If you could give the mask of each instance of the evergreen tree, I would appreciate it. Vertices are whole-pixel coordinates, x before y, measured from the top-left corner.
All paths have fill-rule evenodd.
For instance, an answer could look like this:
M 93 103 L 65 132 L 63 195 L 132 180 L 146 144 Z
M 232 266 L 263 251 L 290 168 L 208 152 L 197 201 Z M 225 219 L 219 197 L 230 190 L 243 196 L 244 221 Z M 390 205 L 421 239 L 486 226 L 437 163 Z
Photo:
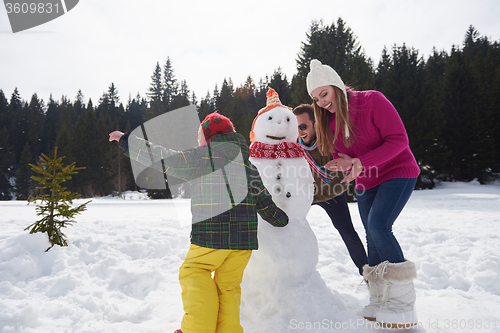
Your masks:
M 253 113 L 249 110 L 247 105 L 247 101 L 234 97 L 233 110 L 233 118 L 231 118 L 232 122 L 235 127 L 235 130 L 243 136 L 249 142 L 249 135 L 251 130 L 251 126 L 253 121 Z
M 72 193 L 62 186 L 62 184 L 73 177 L 70 175 L 76 174 L 78 170 L 84 168 L 76 167 L 74 163 L 64 166 L 62 162 L 64 157 L 57 157 L 57 146 L 54 151 L 54 156 L 52 159 L 42 153 L 41 160 L 37 165 L 30 164 L 33 171 L 42 176 L 32 176 L 33 180 L 38 181 L 37 189 L 46 192 L 35 197 L 29 196 L 28 203 L 40 201 L 40 205 L 37 205 L 37 215 L 43 217 L 29 226 L 24 230 L 30 230 L 30 234 L 41 232 L 47 233 L 48 238 L 51 245 L 46 251 L 50 250 L 54 245 L 67 246 L 66 235 L 60 230 L 76 222 L 75 216 L 86 210 L 86 206 L 90 201 L 72 208 L 73 200 L 79 199 L 80 195 L 76 193 Z
M 14 174 L 14 154 L 8 132 L 7 126 L 3 126 L 0 132 L 0 200 L 12 200 L 12 187 L 10 183 L 10 179 Z
M 269 79 L 266 75 L 265 79 L 260 78 L 258 87 L 256 88 L 255 95 L 255 100 L 257 108 L 255 111 L 255 117 L 257 114 L 258 110 L 266 106 L 267 97 L 266 96 L 267 92 L 270 87 L 269 86 Z M 305 85 L 305 80 L 304 83 Z
M 473 62 L 477 56 L 483 57 L 487 54 L 490 44 L 490 43 L 487 37 L 481 36 L 479 32 L 471 25 L 468 29 L 464 38 L 463 46 L 464 44 L 463 52 L 469 56 Z
M 30 166 L 30 163 L 33 163 L 33 156 L 30 147 L 30 145 L 27 141 L 22 152 L 19 164 L 16 171 L 16 190 L 17 198 L 23 200 L 27 200 L 29 196 L 33 194 L 33 183 L 31 178 L 32 174 Z
M 58 107 L 59 107 L 60 111 L 59 112 L 59 117 L 57 123 L 57 132 L 61 129 L 64 124 L 73 126 L 77 119 L 75 110 L 74 109 L 73 105 L 69 98 L 65 97 L 67 96 L 62 96 Z M 57 138 L 57 133 L 56 135 Z
M 11 113 L 9 104 L 2 90 L 0 88 L 0 200 L 10 200 L 12 197 L 12 187 L 10 183 L 10 179 L 13 175 L 14 165 L 14 149 L 13 151 L 11 136 L 9 132 L 9 129 L 11 125 Z
M 85 113 L 85 109 L 84 96 L 81 90 L 79 90 L 76 96 L 75 102 L 73 103 L 75 112 L 75 122 L 78 118 L 78 117 L 84 113 Z
M 15 158 L 16 164 L 17 164 L 22 152 L 24 146 L 28 138 L 27 106 L 25 102 L 22 100 L 16 87 L 11 97 L 10 104 L 10 113 L 12 116 L 11 130 L 9 132 L 12 136 Z
M 17 87 L 14 90 L 14 91 L 11 96 L 10 103 L 10 108 L 9 113 L 10 115 L 14 115 L 21 110 L 23 106 L 23 102 L 22 101 L 18 90 Z
M 39 156 L 42 151 L 42 142 L 44 135 L 45 116 L 44 111 L 44 105 L 43 100 L 39 100 L 36 93 L 32 95 L 32 96 L 27 112 L 27 126 L 28 124 L 27 133 L 28 141 L 30 145 L 31 149 L 35 156 Z
M 418 51 L 412 48 L 408 49 L 404 43 L 401 47 L 394 46 L 392 56 L 392 63 L 390 68 L 387 73 L 388 77 L 383 82 L 379 89 L 392 103 L 398 112 L 405 126 L 409 136 L 413 140 L 419 140 L 414 134 L 414 119 L 418 118 L 423 106 L 425 94 L 424 87 L 424 63 L 422 58 L 418 56 Z
M 450 153 L 445 144 L 443 136 L 443 128 L 446 126 L 444 114 L 444 110 L 446 106 L 443 102 L 443 78 L 448 57 L 448 55 L 445 51 L 439 52 L 435 48 L 425 64 L 425 97 L 424 106 L 421 111 L 419 117 L 414 120 L 416 132 L 413 134 L 418 137 L 421 144 L 418 153 L 421 158 L 420 162 L 422 174 L 420 178 L 423 182 L 418 186 L 423 187 L 434 187 L 434 179 L 443 176 Z
M 242 111 L 245 115 L 248 120 L 246 122 L 244 128 L 240 129 L 243 133 L 244 137 L 247 138 L 249 134 L 253 120 L 257 114 L 258 108 L 256 95 L 257 91 L 257 88 L 251 76 L 248 76 L 244 84 L 235 90 L 234 94 L 236 98 L 244 103 L 244 111 Z
M 222 114 L 228 117 L 232 120 L 233 118 L 234 96 L 233 85 L 225 79 L 224 79 L 220 92 L 216 100 L 216 109 Z
M 138 190 L 138 187 L 136 186 L 131 164 L 128 158 L 123 153 L 121 149 L 117 146 L 116 148 L 117 158 L 112 162 L 111 166 L 113 166 L 113 162 L 118 166 L 116 175 L 113 181 L 114 188 L 120 196 L 122 191 L 130 190 Z M 147 102 L 145 99 L 141 99 L 138 93 L 136 99 L 132 100 L 129 99 L 129 102 L 127 106 L 127 125 L 123 128 L 126 132 L 130 132 L 142 123 L 142 116 L 147 108 Z M 131 109 L 137 109 L 137 113 L 136 116 L 137 122 L 132 125 L 131 121 L 133 120 L 130 116 Z M 140 104 L 135 100 L 140 101 Z
M 73 148 L 73 144 L 71 136 L 66 125 L 67 124 L 63 124 L 59 132 L 55 142 L 55 146 L 61 148 L 58 148 L 59 154 L 65 157 L 68 161 L 72 162 L 76 162 L 74 157 L 73 154 L 74 149 Z M 53 153 L 54 149 L 51 150 L 51 155 L 53 155 Z
M 96 110 L 96 116 L 100 117 L 101 115 L 105 118 L 106 122 L 114 126 L 112 127 L 119 126 L 124 127 L 126 123 L 126 119 L 125 112 L 123 105 L 119 100 L 117 89 L 112 82 L 107 92 L 103 93 Z
M 487 58 L 490 48 L 490 44 L 487 38 L 480 36 L 474 27 L 470 26 L 465 36 L 463 52 L 465 61 L 472 67 L 472 76 L 474 81 L 471 88 L 476 89 L 476 93 L 473 104 L 471 104 L 472 121 L 471 126 L 473 135 L 470 139 L 471 151 L 472 155 L 470 159 L 472 168 L 476 171 L 473 177 L 478 179 L 482 184 L 491 178 L 492 167 L 498 152 L 492 150 L 494 144 L 494 133 L 498 129 L 491 127 L 491 119 L 495 117 L 491 110 L 499 110 L 498 105 L 491 109 L 489 104 L 490 96 L 490 91 L 494 81 L 495 74 L 491 75 L 490 66 L 494 68 L 491 64 L 487 67 Z
M 190 103 L 196 106 L 198 105 L 197 97 L 194 91 L 193 91 L 191 95 Z
M 220 94 L 217 84 L 216 83 L 213 93 L 213 95 L 210 101 L 210 106 L 213 111 L 217 110 L 217 102 L 219 98 Z
M 184 79 L 181 83 L 181 87 L 178 94 L 173 96 L 171 100 L 170 104 L 167 110 L 169 111 L 174 110 L 175 110 L 182 107 L 187 106 L 190 104 L 189 97 L 189 90 L 187 84 L 187 83 Z
M 394 46 L 392 56 L 388 56 L 385 50 L 382 55 L 382 60 L 378 67 L 380 69 L 376 77 L 377 87 L 393 104 L 400 115 L 407 131 L 412 151 L 422 171 L 417 184 L 417 188 L 434 187 L 435 168 L 436 154 L 442 154 L 441 159 L 447 157 L 439 137 L 443 124 L 443 117 L 441 109 L 432 106 L 437 102 L 433 97 L 432 91 L 436 92 L 437 87 L 426 78 L 425 63 L 419 55 L 417 50 L 408 48 L 404 43 L 401 47 Z
M 164 87 L 163 96 L 163 105 L 164 111 L 174 110 L 176 107 L 171 105 L 175 96 L 177 96 L 179 88 L 178 87 L 177 81 L 175 77 L 173 67 L 171 61 L 168 56 L 163 70 L 163 89 Z M 186 89 L 187 91 L 187 84 Z
M 484 159 L 492 162 L 489 166 L 493 172 L 500 173 L 500 131 L 498 131 L 498 124 L 500 124 L 500 44 L 497 42 L 491 44 L 489 48 L 483 63 L 483 68 L 478 69 L 480 73 L 479 83 L 481 87 L 482 97 L 486 102 L 486 114 L 483 120 L 487 125 L 487 132 L 483 134 L 487 140 L 482 148 L 488 148 L 487 152 L 488 156 Z
M 310 103 L 311 99 L 307 92 L 306 85 L 306 78 L 310 68 L 310 60 L 317 59 L 335 69 L 346 85 L 361 90 L 369 89 L 373 88 L 374 80 L 374 76 L 372 63 L 370 59 L 366 57 L 354 34 L 341 18 L 338 18 L 337 25 L 323 26 L 322 22 L 313 21 L 307 34 L 307 41 L 303 42 L 297 60 L 297 73 L 292 80 L 292 105 L 296 106 L 303 103 Z
M 74 183 L 79 193 L 86 197 L 95 197 L 112 193 L 113 189 L 113 178 L 117 171 L 113 169 L 114 165 L 112 161 L 116 155 L 113 145 L 106 144 L 109 132 L 109 128 L 115 128 L 117 125 L 106 124 L 105 115 L 102 114 L 97 117 L 94 111 L 91 103 L 89 103 L 85 115 L 81 116 L 76 124 L 73 137 L 75 138 L 73 143 L 75 160 L 82 166 L 86 168 L 86 172 L 80 175 Z
M 44 151 L 48 153 L 55 147 L 55 141 L 57 137 L 59 130 L 59 121 L 61 110 L 57 101 L 54 100 L 51 95 L 47 106 L 47 110 L 45 113 L 44 136 L 43 143 Z
M 179 94 L 187 99 L 189 99 L 189 92 L 190 92 L 188 88 L 186 80 L 184 80 L 181 82 L 181 86 Z
M 93 130 L 91 132 L 87 132 L 93 124 L 95 127 L 95 122 L 89 124 L 89 113 L 92 112 L 92 120 L 95 120 L 95 114 L 91 103 L 88 104 L 86 113 L 80 116 L 76 122 L 72 137 L 73 137 L 72 144 L 75 162 L 76 162 L 83 167 L 87 168 L 87 172 L 76 179 L 72 179 L 72 187 L 76 191 L 80 193 L 85 197 L 92 197 L 96 192 L 94 189 L 95 185 L 92 183 L 94 182 L 91 178 L 92 169 L 88 169 L 92 158 L 88 144 L 83 138 L 89 138 L 90 135 L 94 135 Z
M 291 86 L 287 79 L 286 75 L 282 73 L 282 69 L 278 68 L 273 74 L 269 82 L 269 87 L 274 89 L 278 94 L 283 105 L 290 106 L 292 102 L 291 93 Z
M 381 59 L 377 67 L 377 70 L 375 76 L 375 84 L 374 88 L 379 91 L 384 88 L 383 87 L 385 83 L 385 81 L 389 78 L 391 69 L 392 67 L 392 60 L 390 55 L 386 47 L 384 47 L 382 52 Z
M 126 109 L 126 119 L 130 126 L 130 129 L 134 129 L 139 126 L 143 123 L 144 117 L 147 111 L 147 101 L 138 94 L 135 99 L 129 99 Z
M 148 90 L 147 97 L 148 95 L 150 109 L 146 115 L 144 120 L 148 120 L 153 118 L 161 113 L 162 102 L 163 98 L 164 86 L 162 80 L 162 73 L 161 68 L 158 61 L 155 68 L 155 69 L 151 78 L 152 81 Z
M 93 149 L 93 157 L 94 161 L 92 166 L 95 173 L 93 178 L 96 182 L 98 190 L 98 195 L 105 195 L 110 193 L 114 190 L 113 181 L 113 176 L 117 173 L 114 154 L 115 150 L 113 145 L 108 144 L 109 132 L 109 128 L 113 128 L 114 124 L 111 123 L 101 114 L 97 120 L 97 126 L 95 130 L 95 137 L 91 138 L 90 142 Z
M 211 100 L 212 100 L 209 92 L 207 92 L 207 94 L 205 98 L 200 101 L 200 105 L 198 109 L 198 114 L 200 121 L 201 122 L 206 116 L 214 111 L 214 110 L 211 109 Z
M 241 98 L 239 99 L 247 100 L 252 97 L 253 97 L 256 87 L 251 76 L 248 76 L 245 82 L 242 86 L 236 88 L 234 93 L 236 97 Z
M 119 105 L 120 102 L 117 88 L 115 87 L 114 83 L 110 83 L 112 84 L 109 86 L 107 94 L 110 105 L 114 107 Z
M 445 119 L 446 125 L 443 129 L 443 135 L 445 146 L 449 149 L 450 153 L 449 162 L 447 166 L 446 174 L 450 176 L 452 180 L 469 181 L 474 179 L 475 169 L 471 159 L 477 147 L 471 144 L 471 140 L 474 136 L 473 132 L 474 116 L 474 106 L 477 96 L 471 67 L 469 62 L 465 58 L 463 53 L 457 49 L 453 49 L 447 63 L 443 80 L 443 100 L 445 107 Z
M 0 89 L 0 126 L 3 127 L 10 127 L 11 114 L 8 102 L 2 89 Z

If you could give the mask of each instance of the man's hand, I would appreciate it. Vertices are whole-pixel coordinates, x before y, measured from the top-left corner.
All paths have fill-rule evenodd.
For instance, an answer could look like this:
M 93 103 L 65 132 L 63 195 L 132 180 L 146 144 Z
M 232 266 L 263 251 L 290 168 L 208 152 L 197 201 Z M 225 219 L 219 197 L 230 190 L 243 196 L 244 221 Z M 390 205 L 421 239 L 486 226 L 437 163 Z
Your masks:
M 110 142 L 115 141 L 113 140 L 119 141 L 120 139 L 124 134 L 123 132 L 118 131 L 114 131 L 109 134 L 109 140 Z

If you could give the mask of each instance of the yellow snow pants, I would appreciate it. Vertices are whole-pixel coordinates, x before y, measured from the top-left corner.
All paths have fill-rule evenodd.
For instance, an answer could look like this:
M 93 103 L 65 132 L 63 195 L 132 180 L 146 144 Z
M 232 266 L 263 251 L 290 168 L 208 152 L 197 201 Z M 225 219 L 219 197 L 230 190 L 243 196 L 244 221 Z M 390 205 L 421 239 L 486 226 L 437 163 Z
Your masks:
M 240 323 L 241 284 L 244 270 L 251 256 L 252 250 L 226 250 L 205 248 L 192 244 L 179 271 L 179 279 L 182 290 L 182 300 L 185 313 L 181 325 L 182 333 L 243 333 Z

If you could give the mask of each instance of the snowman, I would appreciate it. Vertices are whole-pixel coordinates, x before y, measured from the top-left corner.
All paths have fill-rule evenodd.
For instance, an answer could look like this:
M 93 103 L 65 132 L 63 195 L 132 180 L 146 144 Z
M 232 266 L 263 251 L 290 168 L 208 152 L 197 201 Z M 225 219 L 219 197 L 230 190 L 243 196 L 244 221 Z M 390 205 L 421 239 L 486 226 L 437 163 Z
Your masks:
M 326 285 L 315 268 L 318 262 L 318 246 L 316 237 L 305 218 L 312 204 L 314 191 L 313 178 L 301 146 L 297 143 L 298 135 L 298 121 L 289 107 L 282 105 L 277 93 L 272 89 L 267 92 L 267 106 L 259 111 L 254 121 L 250 135 L 250 161 L 258 170 L 265 186 L 272 196 L 276 205 L 288 214 L 289 224 L 283 228 L 273 228 L 259 218 L 258 235 L 259 249 L 253 253 L 244 275 L 242 286 L 242 305 L 241 309 L 242 323 L 258 323 L 263 332 L 286 332 L 293 331 L 293 320 L 308 320 L 322 313 L 321 309 L 329 306 L 336 312 L 344 306 Z
M 250 146 L 250 161 L 258 169 L 264 185 L 271 194 L 276 205 L 289 215 L 289 227 L 278 229 L 259 224 L 258 234 L 260 254 L 255 254 L 255 258 L 262 257 L 272 260 L 273 264 L 266 268 L 269 275 L 274 270 L 284 277 L 298 277 L 315 269 L 318 258 L 318 251 L 317 240 L 306 219 L 307 214 L 311 206 L 314 191 L 313 178 L 302 148 L 297 142 L 298 134 L 298 121 L 289 107 L 282 105 L 278 95 L 272 88 L 267 93 L 267 106 L 260 110 L 253 123 L 250 138 L 252 142 Z

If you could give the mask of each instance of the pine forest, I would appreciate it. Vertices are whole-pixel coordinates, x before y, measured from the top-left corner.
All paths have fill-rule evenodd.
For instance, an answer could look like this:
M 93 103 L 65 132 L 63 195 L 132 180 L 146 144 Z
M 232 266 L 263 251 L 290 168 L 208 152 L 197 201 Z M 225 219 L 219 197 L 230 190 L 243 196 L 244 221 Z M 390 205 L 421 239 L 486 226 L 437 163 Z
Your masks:
M 83 91 L 67 93 L 76 96 L 72 99 L 64 96 L 59 99 L 52 97 L 47 101 L 40 100 L 35 92 L 5 92 L 0 88 L 0 200 L 24 200 L 37 195 L 30 164 L 36 164 L 41 154 L 52 156 L 56 146 L 66 165 L 73 163 L 82 168 L 66 185 L 70 191 L 74 191 L 87 198 L 121 193 L 127 190 L 140 190 L 135 184 L 130 164 L 117 145 L 108 142 L 108 134 L 114 130 L 131 131 L 142 123 L 161 114 L 191 104 L 195 105 L 201 120 L 208 114 L 217 110 L 232 119 L 237 131 L 248 139 L 252 123 L 259 109 L 265 106 L 267 89 L 272 88 L 277 91 L 283 104 L 293 107 L 303 103 L 312 103 L 304 85 L 311 58 L 333 67 L 348 86 L 355 90 L 379 90 L 388 98 L 399 112 L 408 133 L 411 148 L 421 169 L 417 189 L 431 188 L 439 181 L 470 181 L 476 179 L 483 183 L 498 179 L 500 172 L 500 44 L 483 36 L 472 25 L 464 34 L 463 44 L 448 51 L 434 50 L 426 60 L 420 55 L 418 50 L 401 45 L 384 48 L 378 65 L 366 56 L 353 31 L 340 19 L 329 25 L 313 21 L 296 57 L 297 68 L 293 77 L 287 77 L 280 68 L 264 78 L 249 77 L 242 85 L 234 86 L 230 78 L 209 89 L 207 95 L 199 99 L 189 89 L 188 82 L 175 77 L 174 65 L 169 58 L 152 65 L 151 85 L 144 88 L 145 94 L 120 100 L 118 87 L 111 82 L 98 101 L 85 100 Z M 150 198 L 170 198 L 180 195 L 189 197 L 189 190 L 176 191 L 148 191 Z M 33 95 L 27 101 L 20 96 L 25 93 Z

